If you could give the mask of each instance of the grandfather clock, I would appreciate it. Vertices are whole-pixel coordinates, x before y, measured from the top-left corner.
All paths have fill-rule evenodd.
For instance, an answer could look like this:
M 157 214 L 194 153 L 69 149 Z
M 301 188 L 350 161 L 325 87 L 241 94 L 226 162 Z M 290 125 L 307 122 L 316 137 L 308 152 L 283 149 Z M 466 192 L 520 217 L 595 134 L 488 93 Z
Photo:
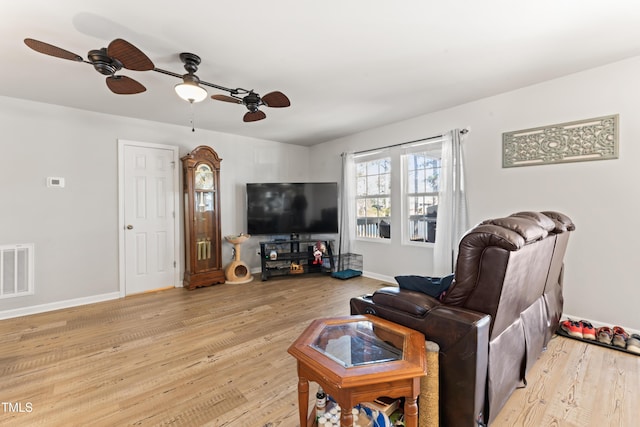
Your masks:
M 207 146 L 199 146 L 185 156 L 181 158 L 184 172 L 185 234 L 185 253 L 186 261 L 183 285 L 190 290 L 200 287 L 226 282 L 221 260 L 221 250 L 222 240 L 220 226 L 220 208 L 219 175 L 221 159 L 213 149 Z

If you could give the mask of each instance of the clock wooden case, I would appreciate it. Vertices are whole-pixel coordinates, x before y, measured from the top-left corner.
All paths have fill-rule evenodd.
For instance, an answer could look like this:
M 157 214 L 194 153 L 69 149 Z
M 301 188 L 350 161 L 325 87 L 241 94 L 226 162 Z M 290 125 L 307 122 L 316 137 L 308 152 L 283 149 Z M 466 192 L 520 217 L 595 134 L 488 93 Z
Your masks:
M 226 282 L 221 260 L 221 250 L 222 240 L 220 226 L 220 193 L 219 188 L 221 159 L 211 147 L 205 146 L 199 146 L 182 158 L 184 178 L 184 188 L 185 248 L 185 254 L 186 260 L 183 286 L 191 290 L 198 287 L 207 286 Z

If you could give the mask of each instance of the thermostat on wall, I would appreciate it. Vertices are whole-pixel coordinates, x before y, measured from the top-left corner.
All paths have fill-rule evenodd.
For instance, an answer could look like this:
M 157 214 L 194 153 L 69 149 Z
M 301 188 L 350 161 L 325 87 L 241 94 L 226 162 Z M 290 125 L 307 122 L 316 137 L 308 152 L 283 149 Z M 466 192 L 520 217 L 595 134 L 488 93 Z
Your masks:
M 58 187 L 62 188 L 65 186 L 65 182 L 64 178 L 60 177 L 47 177 L 47 187 Z

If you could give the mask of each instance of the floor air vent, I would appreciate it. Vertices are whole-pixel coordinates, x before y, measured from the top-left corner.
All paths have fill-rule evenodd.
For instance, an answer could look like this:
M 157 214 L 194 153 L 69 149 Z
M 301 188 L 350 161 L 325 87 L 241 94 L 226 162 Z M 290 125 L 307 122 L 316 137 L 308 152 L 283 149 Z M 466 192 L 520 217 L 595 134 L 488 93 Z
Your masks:
M 33 294 L 34 283 L 33 276 L 34 244 L 17 244 L 15 245 L 0 245 L 0 299 Z

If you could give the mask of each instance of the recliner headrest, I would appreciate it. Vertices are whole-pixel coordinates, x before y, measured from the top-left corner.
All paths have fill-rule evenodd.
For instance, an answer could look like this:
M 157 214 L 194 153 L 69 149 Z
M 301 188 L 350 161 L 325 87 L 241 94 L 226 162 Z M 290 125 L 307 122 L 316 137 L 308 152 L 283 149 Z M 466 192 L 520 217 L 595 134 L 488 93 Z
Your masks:
M 514 217 L 518 217 L 527 218 L 532 220 L 536 222 L 539 226 L 543 228 L 549 232 L 553 231 L 556 227 L 556 223 L 549 217 L 540 212 L 528 211 L 524 211 L 522 212 L 518 212 L 509 216 Z
M 554 230 L 555 233 L 561 233 L 567 231 L 575 231 L 575 226 L 571 219 L 567 216 L 559 212 L 553 211 L 544 211 L 541 213 L 550 218 L 555 223 L 556 227 Z
M 514 231 L 524 239 L 527 244 L 542 239 L 548 235 L 548 230 L 544 228 L 534 220 L 525 216 L 511 216 L 509 217 L 486 220 L 482 222 L 483 225 L 490 224 L 502 227 Z M 552 228 L 553 230 L 553 224 L 551 224 Z

